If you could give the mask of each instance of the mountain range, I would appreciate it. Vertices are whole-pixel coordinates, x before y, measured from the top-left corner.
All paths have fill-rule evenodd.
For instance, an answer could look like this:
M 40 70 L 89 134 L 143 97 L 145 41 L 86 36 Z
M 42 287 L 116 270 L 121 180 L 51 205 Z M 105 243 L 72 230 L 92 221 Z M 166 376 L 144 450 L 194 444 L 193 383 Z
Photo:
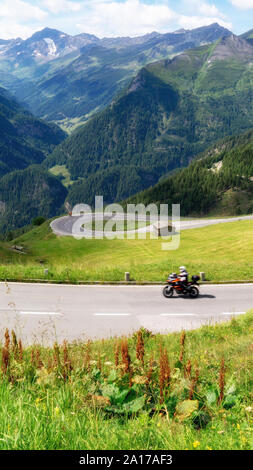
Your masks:
M 66 129 L 69 130 L 90 118 L 90 116 L 110 103 L 114 96 L 124 88 L 131 78 L 135 76 L 143 66 L 154 61 L 174 56 L 187 49 L 214 42 L 219 38 L 229 36 L 231 32 L 217 24 L 191 30 L 180 30 L 173 33 L 161 34 L 156 32 L 135 38 L 108 38 L 100 39 L 93 35 L 83 34 L 71 36 L 57 30 L 46 28 L 24 41 L 20 39 L 0 42 L 0 84 L 10 90 L 13 95 L 37 116 L 50 121 L 56 121 Z
M 103 187 L 106 202 L 123 199 L 133 194 L 132 178 L 138 182 L 138 190 L 147 188 L 168 172 L 186 165 L 195 157 L 220 138 L 242 132 L 253 127 L 253 46 L 244 39 L 231 35 L 212 44 L 189 50 L 176 57 L 153 63 L 141 69 L 126 89 L 104 110 L 91 119 L 56 148 L 43 164 L 49 169 L 59 165 L 68 170 L 72 181 L 79 180 L 71 186 L 69 193 L 70 203 L 76 203 L 78 198 L 90 203 Z M 106 181 L 108 181 L 108 192 L 106 192 Z

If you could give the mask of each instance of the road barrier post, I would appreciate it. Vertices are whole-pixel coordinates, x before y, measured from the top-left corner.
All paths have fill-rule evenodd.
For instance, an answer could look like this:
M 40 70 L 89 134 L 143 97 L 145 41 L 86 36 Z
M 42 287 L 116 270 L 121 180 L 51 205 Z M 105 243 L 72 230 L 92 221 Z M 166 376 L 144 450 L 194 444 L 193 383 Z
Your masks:
M 125 272 L 125 281 L 128 282 L 130 281 L 130 273 L 129 272 Z
M 206 280 L 205 276 L 205 272 L 200 272 L 200 277 L 201 281 L 205 281 Z

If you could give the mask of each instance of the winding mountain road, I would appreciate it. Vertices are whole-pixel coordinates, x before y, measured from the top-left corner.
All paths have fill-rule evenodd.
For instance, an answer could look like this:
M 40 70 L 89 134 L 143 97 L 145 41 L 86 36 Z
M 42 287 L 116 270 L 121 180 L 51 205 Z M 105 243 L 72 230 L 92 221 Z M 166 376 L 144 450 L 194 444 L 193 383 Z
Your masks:
M 165 299 L 162 294 L 162 286 L 79 286 L 39 284 L 0 283 L 0 334 L 2 338 L 5 328 L 14 329 L 18 335 L 26 343 L 38 342 L 44 344 L 51 344 L 55 341 L 62 342 L 65 338 L 69 341 L 86 339 L 105 338 L 131 333 L 142 326 L 154 332 L 164 333 L 196 328 L 204 324 L 209 324 L 228 320 L 234 316 L 238 316 L 253 308 L 253 285 L 249 284 L 237 285 L 205 285 L 200 288 L 201 296 L 197 299 L 190 299 L 175 296 L 171 299 Z
M 202 219 L 182 220 L 178 223 L 174 224 L 176 229 L 185 230 L 187 229 L 200 228 L 212 225 L 228 223 L 232 222 L 236 222 L 244 220 L 253 220 L 253 214 L 248 216 L 234 217 L 222 219 L 223 218 L 215 219 Z M 66 216 L 58 218 L 51 222 L 51 227 L 54 233 L 59 236 L 74 236 L 74 227 L 78 227 L 78 222 L 85 217 L 88 223 L 90 220 L 90 215 L 88 214 L 85 216 Z M 92 230 L 84 229 L 82 233 L 78 232 L 79 236 L 90 238 L 92 237 Z M 152 224 L 151 226 L 143 227 L 138 230 L 138 232 L 143 232 L 152 230 Z M 102 232 L 97 232 L 100 234 Z

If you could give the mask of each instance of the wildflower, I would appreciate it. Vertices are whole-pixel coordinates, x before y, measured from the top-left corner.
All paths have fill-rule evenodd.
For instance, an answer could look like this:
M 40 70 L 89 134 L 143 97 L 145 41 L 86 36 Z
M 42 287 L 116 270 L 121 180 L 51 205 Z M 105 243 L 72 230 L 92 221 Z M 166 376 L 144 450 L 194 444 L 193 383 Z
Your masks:
M 240 429 L 240 424 L 238 422 L 236 427 L 238 428 L 236 429 Z
M 246 412 L 251 413 L 253 411 L 253 407 L 249 406 L 250 407 L 246 407 L 245 410 Z
M 56 416 L 57 415 L 58 415 L 60 411 L 59 407 L 57 405 L 54 410 Z
M 193 443 L 193 447 L 196 448 L 200 446 L 200 442 L 198 441 L 194 441 Z
M 207 445 L 206 450 L 210 450 L 211 452 L 212 448 L 208 446 Z

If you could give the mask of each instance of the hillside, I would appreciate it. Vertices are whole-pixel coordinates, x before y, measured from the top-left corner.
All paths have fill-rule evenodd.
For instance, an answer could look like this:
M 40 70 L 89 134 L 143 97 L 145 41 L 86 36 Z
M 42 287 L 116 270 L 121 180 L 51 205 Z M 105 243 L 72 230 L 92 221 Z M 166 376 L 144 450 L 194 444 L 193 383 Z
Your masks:
M 229 36 L 210 46 L 205 46 L 185 52 L 171 60 L 160 61 L 143 68 L 122 94 L 105 110 L 97 115 L 58 146 L 45 162 L 46 167 L 50 168 L 56 165 L 61 165 L 68 169 L 72 180 L 83 178 L 83 190 L 78 181 L 79 202 L 86 202 L 86 178 L 95 178 L 93 187 L 89 193 L 91 199 L 102 185 L 104 170 L 112 174 L 126 166 L 130 167 L 128 181 L 134 171 L 142 171 L 141 185 L 143 189 L 149 187 L 155 178 L 157 182 L 161 176 L 174 169 L 187 165 L 194 157 L 220 138 L 242 132 L 253 126 L 253 95 L 252 91 L 253 73 L 252 65 L 253 55 L 253 47 L 244 39 L 234 36 Z M 110 185 L 110 190 L 104 189 L 109 201 L 122 199 L 132 194 L 132 185 L 125 189 L 124 173 Z M 74 183 L 71 188 L 71 193 L 76 191 Z M 69 199 L 77 202 L 75 197 Z
M 211 43 L 223 36 L 227 36 L 232 33 L 216 24 L 191 30 L 182 30 L 172 33 L 163 34 L 155 33 L 135 38 L 108 38 L 100 39 L 92 35 L 82 34 L 75 36 L 71 36 L 60 31 L 48 28 L 38 32 L 25 41 L 8 42 L 3 47 L 0 57 L 0 83 L 11 90 L 19 100 L 23 102 L 36 115 L 46 119 L 60 122 L 65 127 L 72 127 L 88 119 L 91 114 L 106 106 L 118 92 L 124 88 L 131 78 L 137 74 L 141 67 L 151 62 L 176 55 L 185 50 L 203 44 Z
M 62 142 L 65 137 L 64 132 L 54 124 L 49 124 L 39 119 L 35 118 L 32 114 L 28 112 L 11 97 L 4 89 L 0 88 L 0 123 L 1 127 L 0 142 L 0 176 L 1 176 L 13 170 L 22 169 L 33 163 L 41 163 L 44 159 L 53 149 L 57 145 Z
M 22 170 L 17 170 L 6 175 L 0 179 L 0 230 L 2 234 L 13 229 L 29 224 L 34 217 L 41 216 L 48 218 L 58 213 L 64 202 L 67 193 L 66 189 L 62 186 L 61 182 L 51 175 L 46 171 L 42 169 L 40 165 L 34 165 Z
M 174 175 L 163 180 L 154 187 L 142 192 L 126 201 L 132 203 L 137 203 L 141 202 L 145 204 L 156 203 L 181 204 L 181 211 L 182 215 L 195 215 L 214 214 L 232 215 L 249 213 L 253 213 L 253 132 L 252 130 L 237 137 L 228 138 L 219 142 L 205 153 L 196 161 L 190 164 L 187 168 L 180 171 Z

